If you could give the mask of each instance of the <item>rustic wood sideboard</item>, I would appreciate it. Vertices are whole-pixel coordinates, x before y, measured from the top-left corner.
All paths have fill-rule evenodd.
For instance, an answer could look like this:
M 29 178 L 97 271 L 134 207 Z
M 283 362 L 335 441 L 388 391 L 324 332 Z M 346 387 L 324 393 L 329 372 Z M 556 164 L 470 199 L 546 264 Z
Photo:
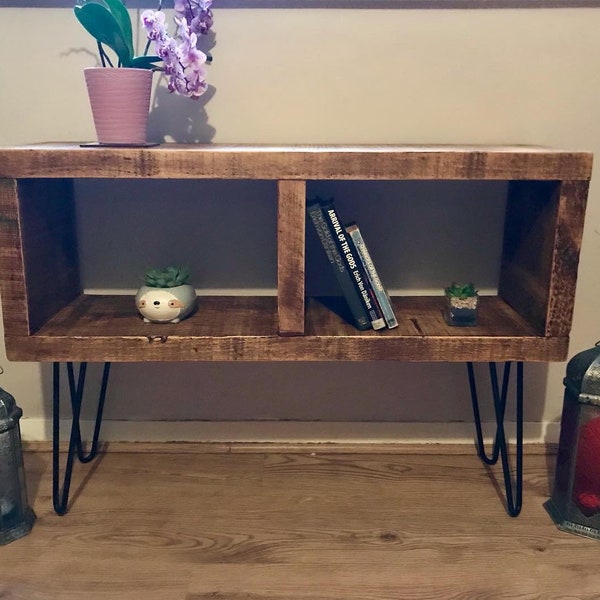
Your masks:
M 164 145 L 148 148 L 85 147 L 63 143 L 0 148 L 0 280 L 7 354 L 10 360 L 64 363 L 95 361 L 368 361 L 375 360 L 468 362 L 484 362 L 562 361 L 567 358 L 587 194 L 592 167 L 592 154 L 534 147 L 347 145 Z M 404 296 L 392 298 L 400 327 L 381 331 L 357 331 L 323 303 L 305 295 L 306 184 L 314 180 L 506 181 L 508 185 L 500 277 L 496 295 L 482 297 L 481 317 L 476 327 L 460 328 L 447 326 L 442 316 L 443 296 Z M 161 325 L 159 336 L 134 313 L 130 296 L 84 294 L 78 256 L 73 181 L 90 178 L 137 179 L 275 180 L 277 211 L 277 296 L 202 296 L 200 312 L 180 323 Z M 507 394 L 492 376 L 492 386 L 496 386 L 500 438 Z

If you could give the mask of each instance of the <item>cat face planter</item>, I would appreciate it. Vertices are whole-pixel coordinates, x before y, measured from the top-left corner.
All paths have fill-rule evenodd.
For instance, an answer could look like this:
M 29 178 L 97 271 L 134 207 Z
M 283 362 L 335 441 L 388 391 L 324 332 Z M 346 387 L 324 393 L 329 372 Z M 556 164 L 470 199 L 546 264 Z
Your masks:
M 177 323 L 192 313 L 196 305 L 196 296 L 195 289 L 188 284 L 170 288 L 160 288 L 145 286 L 140 287 L 135 298 L 136 305 L 143 318 L 144 322 L 165 323 Z

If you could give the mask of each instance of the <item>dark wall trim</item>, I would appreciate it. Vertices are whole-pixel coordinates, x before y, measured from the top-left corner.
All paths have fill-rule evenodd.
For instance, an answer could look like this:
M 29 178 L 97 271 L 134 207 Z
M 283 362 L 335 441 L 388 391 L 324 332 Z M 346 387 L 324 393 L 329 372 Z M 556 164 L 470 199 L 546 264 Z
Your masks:
M 214 8 L 328 8 L 371 9 L 419 8 L 428 9 L 438 8 L 458 9 L 515 8 L 595 8 L 600 7 L 600 0 L 214 0 Z M 0 8 L 6 7 L 71 8 L 75 4 L 74 0 L 0 0 Z M 157 4 L 151 0 L 126 0 L 127 6 L 131 8 L 153 8 Z

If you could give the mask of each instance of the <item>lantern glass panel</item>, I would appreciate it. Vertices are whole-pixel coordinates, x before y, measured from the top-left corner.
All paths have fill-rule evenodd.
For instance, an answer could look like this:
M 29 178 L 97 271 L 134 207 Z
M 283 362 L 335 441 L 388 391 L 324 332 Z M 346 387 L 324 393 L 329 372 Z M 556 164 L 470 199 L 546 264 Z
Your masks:
M 28 505 L 20 433 L 18 421 L 23 412 L 16 405 L 12 397 L 0 388 L 0 544 L 6 544 L 25 535 L 30 531 L 36 516 Z
M 24 471 L 22 461 L 11 449 L 20 446 L 20 437 L 15 429 L 0 434 L 0 513 L 2 520 L 2 528 L 9 527 L 9 523 L 13 520 L 17 522 L 22 518 L 23 512 L 23 508 L 27 505 L 26 496 L 19 483 L 24 481 Z
M 600 529 L 600 406 L 585 404 L 581 406 L 579 424 L 576 459 L 573 477 L 572 494 L 571 498 L 573 506 L 573 516 L 582 521 L 586 525 Z
M 559 447 L 556 466 L 555 480 L 552 496 L 545 505 L 550 515 L 560 529 L 600 540 L 600 347 L 596 346 L 577 355 L 568 363 L 565 381 L 565 391 Z
M 578 402 L 573 398 L 566 395 L 564 402 L 561 423 L 559 446 L 556 463 L 556 468 L 554 486 L 552 497 L 554 502 L 561 506 L 565 506 L 570 502 L 571 494 L 572 470 L 572 464 L 574 461 L 574 450 L 577 444 L 577 437 L 579 420 L 580 406 Z

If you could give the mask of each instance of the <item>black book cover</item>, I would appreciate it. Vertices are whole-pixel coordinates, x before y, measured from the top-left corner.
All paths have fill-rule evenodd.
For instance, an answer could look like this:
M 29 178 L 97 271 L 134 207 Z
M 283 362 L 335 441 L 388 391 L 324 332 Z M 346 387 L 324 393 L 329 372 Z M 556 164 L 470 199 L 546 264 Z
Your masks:
M 329 226 L 331 234 L 335 241 L 340 255 L 344 258 L 346 267 L 350 273 L 352 282 L 359 296 L 373 328 L 377 330 L 385 328 L 386 323 L 369 282 L 356 249 L 350 237 L 342 226 L 339 216 L 332 200 L 319 200 L 325 219 Z
M 324 249 L 352 316 L 355 326 L 360 330 L 371 329 L 371 322 L 353 282 L 352 276 L 346 267 L 346 263 L 339 250 L 318 200 L 308 202 L 307 212 Z

